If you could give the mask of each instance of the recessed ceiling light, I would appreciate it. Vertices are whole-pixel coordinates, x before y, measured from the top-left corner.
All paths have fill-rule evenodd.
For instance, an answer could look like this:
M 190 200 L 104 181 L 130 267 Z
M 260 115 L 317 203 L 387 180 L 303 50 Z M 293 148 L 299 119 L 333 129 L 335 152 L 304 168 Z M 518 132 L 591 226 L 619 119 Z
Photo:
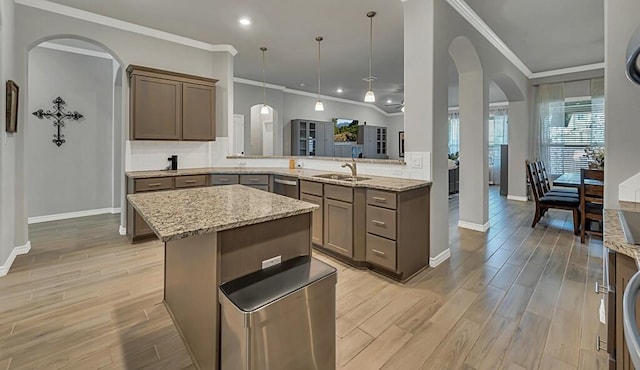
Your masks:
M 300 86 L 303 87 L 305 86 L 305 83 L 300 83 Z
M 238 21 L 241 25 L 246 26 L 251 25 L 251 23 L 252 23 L 250 19 L 246 17 L 243 17 L 238 20 Z
M 387 101 L 387 104 L 391 104 L 392 102 L 391 98 L 390 100 L 389 98 Z
M 337 93 L 343 93 L 343 89 L 341 88 L 339 88 L 335 91 L 337 91 Z

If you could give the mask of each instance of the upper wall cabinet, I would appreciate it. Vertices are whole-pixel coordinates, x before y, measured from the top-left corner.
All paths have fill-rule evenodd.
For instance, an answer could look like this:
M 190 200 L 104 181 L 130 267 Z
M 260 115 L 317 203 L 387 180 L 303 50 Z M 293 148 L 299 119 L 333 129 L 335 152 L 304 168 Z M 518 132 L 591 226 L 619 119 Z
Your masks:
M 127 69 L 130 82 L 130 140 L 172 140 L 211 141 L 215 140 L 215 85 L 218 80 L 131 65 Z

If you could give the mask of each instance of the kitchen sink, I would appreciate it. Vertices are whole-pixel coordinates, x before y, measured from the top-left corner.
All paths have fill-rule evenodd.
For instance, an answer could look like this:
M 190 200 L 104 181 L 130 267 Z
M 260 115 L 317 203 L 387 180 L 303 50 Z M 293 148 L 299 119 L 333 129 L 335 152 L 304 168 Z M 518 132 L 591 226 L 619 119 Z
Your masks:
M 347 174 L 336 174 L 332 173 L 330 174 L 326 174 L 316 175 L 312 176 L 315 177 L 334 180 L 345 181 L 352 181 L 356 182 L 359 181 L 368 180 L 371 178 L 359 176 L 354 176 Z

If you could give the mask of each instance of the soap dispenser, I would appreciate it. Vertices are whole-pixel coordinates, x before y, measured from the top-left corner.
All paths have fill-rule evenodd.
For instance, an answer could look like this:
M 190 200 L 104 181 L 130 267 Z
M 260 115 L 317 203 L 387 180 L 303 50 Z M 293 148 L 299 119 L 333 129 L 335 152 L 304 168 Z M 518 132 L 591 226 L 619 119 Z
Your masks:
M 170 157 L 166 159 L 171 162 L 170 167 L 171 170 L 177 170 L 178 168 L 178 157 L 177 155 L 173 155 Z

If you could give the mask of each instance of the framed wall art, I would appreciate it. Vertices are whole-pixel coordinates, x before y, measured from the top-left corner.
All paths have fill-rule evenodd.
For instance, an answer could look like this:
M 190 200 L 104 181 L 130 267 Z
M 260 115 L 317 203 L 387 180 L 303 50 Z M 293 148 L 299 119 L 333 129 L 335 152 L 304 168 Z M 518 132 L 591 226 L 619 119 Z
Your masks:
M 12 133 L 17 133 L 18 104 L 19 92 L 19 88 L 17 84 L 12 80 L 8 80 L 6 84 L 6 131 Z

